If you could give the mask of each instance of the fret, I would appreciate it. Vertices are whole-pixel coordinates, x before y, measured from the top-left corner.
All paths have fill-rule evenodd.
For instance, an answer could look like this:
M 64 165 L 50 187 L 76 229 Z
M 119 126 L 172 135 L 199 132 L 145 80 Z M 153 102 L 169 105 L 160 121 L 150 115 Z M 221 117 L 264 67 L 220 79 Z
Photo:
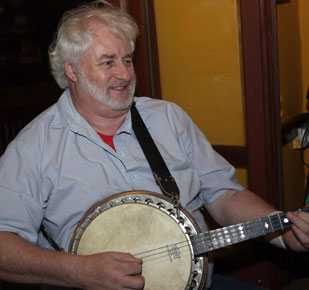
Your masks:
M 215 230 L 213 230 L 210 232 L 210 236 L 212 243 L 214 249 L 218 249 L 220 248 L 219 243 L 217 236 L 217 234 Z
M 214 250 L 213 244 L 211 238 L 210 234 L 211 233 L 207 232 L 205 234 L 205 239 L 207 246 L 209 250 L 209 251 Z
M 229 240 L 230 240 L 229 245 L 234 243 L 235 242 L 233 238 L 233 235 L 231 231 L 231 226 L 227 226 L 229 227 L 226 227 L 227 232 L 228 230 Z
M 219 247 L 221 248 L 226 246 L 223 232 L 223 229 L 217 229 L 216 232 L 217 234 L 217 238 L 219 243 Z
M 249 239 L 246 227 L 244 223 L 242 225 L 243 230 L 242 230 L 246 240 L 248 240 Z
M 200 237 L 200 242 L 203 243 L 204 247 L 205 248 L 207 252 L 211 250 L 213 250 L 212 245 L 210 238 L 209 232 L 205 232 L 201 238 Z
M 192 236 L 191 238 L 191 242 L 193 249 L 195 255 L 199 255 L 197 254 L 201 253 L 201 250 L 199 246 L 200 246 L 198 242 L 197 244 L 197 241 L 199 237 L 199 235 L 195 235 L 197 236 Z
M 209 251 L 207 240 L 207 232 L 202 234 L 198 237 L 198 242 L 199 248 L 203 250 L 203 252 L 205 252 Z
M 268 221 L 268 222 L 272 231 L 273 233 L 274 231 L 274 229 L 273 224 L 269 216 L 267 217 Z
M 197 235 L 191 237 L 192 245 L 195 255 L 198 255 L 202 253 L 208 252 L 207 244 L 203 236 L 205 236 L 205 233 L 201 233 Z
M 237 234 L 236 236 L 236 231 L 234 227 L 235 226 L 229 226 L 227 227 L 230 234 L 231 239 L 233 244 L 237 243 L 238 241 Z
M 289 228 L 292 224 L 286 216 L 286 213 L 282 213 L 281 215 L 280 213 L 280 219 L 282 226 L 284 229 Z
M 212 243 L 210 237 L 209 232 L 205 232 L 205 233 L 199 235 L 198 238 L 199 244 L 202 244 L 203 245 L 203 249 L 205 249 L 204 252 L 208 252 L 213 250 Z
M 234 243 L 238 243 L 239 241 L 239 239 L 238 234 L 237 234 L 235 225 L 230 226 L 228 227 L 231 235 L 232 241 Z
M 231 245 L 233 244 L 232 237 L 229 230 L 229 227 L 224 227 L 223 229 L 222 227 L 222 232 L 224 236 L 224 241 L 226 246 Z
M 244 225 L 241 223 L 242 224 L 237 224 L 236 227 L 237 232 L 238 230 L 237 234 L 238 233 L 239 240 L 240 242 L 246 240 L 247 240 L 247 238 Z
M 258 237 L 256 230 L 256 228 L 254 226 L 253 221 L 250 221 L 251 226 L 254 232 L 255 237 Z
M 264 235 L 263 229 L 261 223 L 259 219 L 258 219 L 251 221 L 251 223 L 254 229 L 256 236 L 257 237 Z
M 257 219 L 259 222 L 261 229 L 262 233 L 260 234 L 264 235 L 264 230 L 261 219 Z
M 279 214 L 274 214 L 276 215 L 269 216 L 269 218 L 271 222 L 274 232 L 277 231 L 282 230 L 284 229 L 282 224 L 280 218 Z
M 244 224 L 245 228 L 247 233 L 248 239 L 251 239 L 256 237 L 256 234 L 252 225 L 250 221 L 245 223 Z
M 273 231 L 272 227 L 270 223 L 270 219 L 267 217 L 263 217 L 265 218 L 261 218 L 260 220 L 263 230 L 264 234 L 274 233 L 273 232 Z

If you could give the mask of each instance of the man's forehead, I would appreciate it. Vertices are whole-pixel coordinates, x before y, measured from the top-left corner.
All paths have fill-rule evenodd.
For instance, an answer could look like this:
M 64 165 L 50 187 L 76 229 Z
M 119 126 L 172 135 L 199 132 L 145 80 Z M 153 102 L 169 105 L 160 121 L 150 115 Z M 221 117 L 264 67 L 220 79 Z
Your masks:
M 106 37 L 99 37 L 103 35 L 94 35 L 93 38 L 93 44 L 89 47 L 85 53 L 86 54 L 92 54 L 95 58 L 97 61 L 108 58 L 110 59 L 118 57 L 133 57 L 133 51 L 132 46 L 131 46 L 129 41 L 125 40 L 117 39 L 117 37 L 113 36 L 110 37 L 112 38 Z
M 121 47 L 122 54 L 128 55 L 132 55 L 134 49 L 131 42 L 127 38 L 121 31 L 119 33 L 113 33 L 101 19 L 94 17 L 87 19 L 87 24 L 88 29 L 91 34 L 92 38 L 92 44 L 87 50 L 88 52 L 93 51 L 96 56 L 97 57 L 101 58 L 102 55 L 111 55 L 115 54 L 116 47 Z
M 109 38 L 115 38 L 126 41 L 126 40 L 129 41 L 125 34 L 123 32 L 116 29 L 111 30 L 111 29 L 108 28 L 107 24 L 102 21 L 102 20 L 94 18 L 88 20 L 88 28 L 93 38 L 100 37 L 103 35 Z
M 98 47 L 97 47 L 94 53 L 97 60 L 104 59 L 113 59 L 118 57 L 125 58 L 130 57 L 128 58 L 133 58 L 133 52 L 132 52 L 130 47 L 126 50 L 124 50 L 120 51 L 111 49 L 104 47 L 100 46 Z
M 103 21 L 96 17 L 89 17 L 91 18 L 87 19 L 86 24 L 90 32 L 93 33 L 99 29 L 104 28 L 107 30 L 106 25 Z

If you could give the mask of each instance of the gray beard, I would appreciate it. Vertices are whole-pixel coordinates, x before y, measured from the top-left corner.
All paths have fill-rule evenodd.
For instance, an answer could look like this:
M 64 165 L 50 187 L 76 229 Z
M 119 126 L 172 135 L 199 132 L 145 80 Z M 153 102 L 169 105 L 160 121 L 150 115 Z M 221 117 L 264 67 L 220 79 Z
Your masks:
M 85 92 L 87 94 L 102 104 L 113 110 L 122 110 L 126 109 L 131 106 L 133 102 L 136 84 L 136 78 L 130 82 L 130 91 L 128 97 L 125 101 L 121 102 L 119 102 L 109 96 L 106 92 L 102 94 L 102 89 L 98 86 L 97 85 L 90 82 L 84 74 L 85 73 L 81 72 L 80 79 L 80 84 L 82 88 Z

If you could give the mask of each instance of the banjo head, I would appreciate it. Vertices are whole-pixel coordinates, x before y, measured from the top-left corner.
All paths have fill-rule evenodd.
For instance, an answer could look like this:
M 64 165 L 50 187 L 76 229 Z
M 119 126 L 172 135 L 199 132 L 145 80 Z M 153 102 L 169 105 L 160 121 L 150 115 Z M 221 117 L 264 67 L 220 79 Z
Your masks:
M 143 191 L 141 192 L 129 192 L 118 194 L 99 202 L 89 209 L 77 226 L 71 240 L 69 252 L 81 255 L 86 255 L 108 251 L 127 252 L 143 260 L 143 270 L 142 274 L 145 278 L 145 290 L 200 289 L 205 282 L 207 269 L 207 262 L 205 257 L 194 257 L 190 236 L 199 233 L 198 227 L 194 223 L 188 212 L 181 210 L 178 218 L 172 202 L 164 196 L 150 192 Z

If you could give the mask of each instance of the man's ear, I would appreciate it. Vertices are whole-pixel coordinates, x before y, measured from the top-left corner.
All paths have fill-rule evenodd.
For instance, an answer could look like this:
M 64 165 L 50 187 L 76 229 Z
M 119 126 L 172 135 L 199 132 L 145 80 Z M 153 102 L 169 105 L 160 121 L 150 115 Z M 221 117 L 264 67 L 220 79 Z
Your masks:
M 69 79 L 73 82 L 75 82 L 77 79 L 75 67 L 72 63 L 66 62 L 64 62 L 63 66 L 65 74 L 66 74 Z

